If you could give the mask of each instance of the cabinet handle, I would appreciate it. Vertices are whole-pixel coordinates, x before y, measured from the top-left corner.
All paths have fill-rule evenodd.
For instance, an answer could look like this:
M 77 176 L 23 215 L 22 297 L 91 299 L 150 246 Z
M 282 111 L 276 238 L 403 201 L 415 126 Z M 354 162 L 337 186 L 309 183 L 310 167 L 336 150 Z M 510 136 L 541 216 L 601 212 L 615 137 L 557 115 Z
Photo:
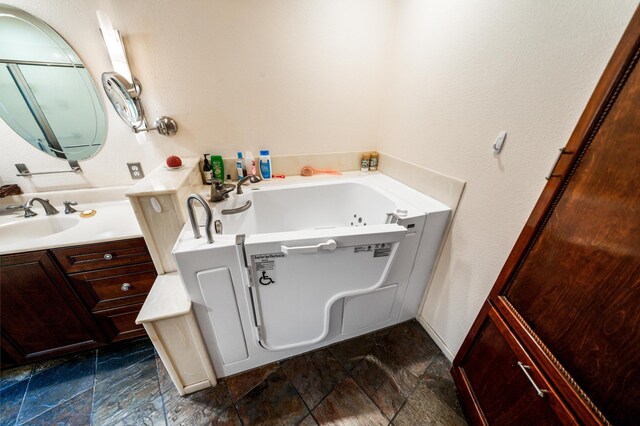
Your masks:
M 111 260 L 113 258 L 112 254 L 108 253 L 106 254 L 104 254 L 103 258 L 106 260 Z
M 522 363 L 522 362 L 518 361 L 517 363 L 523 372 L 534 388 L 536 392 L 539 397 L 544 397 L 545 392 L 546 393 L 550 391 L 543 389 L 539 388 L 529 373 L 529 371 L 531 367 Z
M 127 291 L 129 290 L 131 286 L 130 283 L 123 283 L 121 287 L 121 290 L 126 292 Z

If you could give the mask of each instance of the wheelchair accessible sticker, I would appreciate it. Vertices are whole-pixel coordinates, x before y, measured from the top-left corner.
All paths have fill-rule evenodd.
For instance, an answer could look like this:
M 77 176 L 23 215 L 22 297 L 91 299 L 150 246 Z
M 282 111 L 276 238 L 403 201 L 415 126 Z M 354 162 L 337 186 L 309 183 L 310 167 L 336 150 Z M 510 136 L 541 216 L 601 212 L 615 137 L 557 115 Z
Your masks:
M 273 254 L 252 255 L 253 262 L 255 266 L 256 276 L 256 280 L 258 284 L 265 286 L 273 284 L 276 284 L 277 280 L 275 259 L 285 257 L 284 253 L 271 253 Z

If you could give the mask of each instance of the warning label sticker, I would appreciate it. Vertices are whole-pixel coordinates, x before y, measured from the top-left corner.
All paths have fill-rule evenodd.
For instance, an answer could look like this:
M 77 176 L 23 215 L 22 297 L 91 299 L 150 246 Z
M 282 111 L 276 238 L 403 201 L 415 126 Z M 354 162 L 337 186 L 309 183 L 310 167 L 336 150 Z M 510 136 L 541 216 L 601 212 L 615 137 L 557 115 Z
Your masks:
M 372 252 L 374 246 L 372 245 L 364 245 L 360 246 L 355 246 L 354 249 L 354 253 L 363 253 Z
M 385 257 L 390 256 L 391 248 L 391 244 L 389 243 L 380 243 L 382 244 L 377 244 L 375 245 L 374 254 L 373 258 L 380 257 Z
M 276 259 L 285 257 L 284 253 L 272 253 L 270 254 L 253 255 L 252 260 L 255 267 L 256 279 L 257 283 L 264 286 L 274 284 L 277 282 L 276 267 Z
M 379 243 L 377 244 L 373 244 L 357 246 L 354 247 L 354 253 L 369 253 L 373 254 L 373 257 L 385 257 L 390 256 L 391 250 L 391 243 Z

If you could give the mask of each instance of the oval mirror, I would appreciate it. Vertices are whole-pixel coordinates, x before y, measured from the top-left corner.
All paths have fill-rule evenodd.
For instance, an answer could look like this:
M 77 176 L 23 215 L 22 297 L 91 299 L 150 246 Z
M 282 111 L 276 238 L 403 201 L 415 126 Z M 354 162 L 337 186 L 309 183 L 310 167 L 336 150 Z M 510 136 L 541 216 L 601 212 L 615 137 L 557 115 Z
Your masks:
M 83 160 L 92 156 L 100 149 L 106 134 L 106 122 L 105 113 L 90 75 L 78 56 L 62 37 L 44 22 L 19 9 L 0 4 L 0 115 L 9 126 L 34 147 L 55 157 L 67 160 Z

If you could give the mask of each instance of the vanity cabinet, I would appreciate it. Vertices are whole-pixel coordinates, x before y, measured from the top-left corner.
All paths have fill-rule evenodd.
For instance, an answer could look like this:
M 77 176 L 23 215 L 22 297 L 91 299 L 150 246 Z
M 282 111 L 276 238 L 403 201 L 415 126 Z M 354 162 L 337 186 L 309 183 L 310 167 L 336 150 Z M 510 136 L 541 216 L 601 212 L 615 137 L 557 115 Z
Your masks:
M 99 346 L 116 341 L 146 335 L 143 326 L 134 323 L 157 274 L 143 239 L 136 238 L 127 240 L 0 256 L 0 267 L 2 354 L 11 358 L 2 360 L 3 366 L 18 365 Z
M 32 361 L 56 356 L 65 353 L 88 349 L 99 345 L 104 339 L 97 325 L 75 294 L 48 250 L 26 253 L 0 256 L 0 268 L 1 310 L 2 348 L 18 365 Z
M 145 335 L 144 328 L 134 322 L 157 275 L 157 274 L 143 238 L 127 240 L 57 249 L 53 250 L 53 254 L 67 275 L 67 279 L 109 341 L 115 341 Z
M 563 423 L 635 425 L 640 417 L 640 190 L 638 181 L 640 157 L 640 11 L 639 7 L 600 81 L 531 215 L 501 272 L 488 299 L 454 360 L 453 375 L 468 414 L 477 424 L 533 423 L 500 415 L 529 411 L 540 418 L 536 424 L 556 424 L 555 414 Z M 512 368 L 514 361 L 529 365 L 526 370 Z M 515 356 L 505 356 L 508 345 Z M 539 393 L 535 387 L 549 391 Z

